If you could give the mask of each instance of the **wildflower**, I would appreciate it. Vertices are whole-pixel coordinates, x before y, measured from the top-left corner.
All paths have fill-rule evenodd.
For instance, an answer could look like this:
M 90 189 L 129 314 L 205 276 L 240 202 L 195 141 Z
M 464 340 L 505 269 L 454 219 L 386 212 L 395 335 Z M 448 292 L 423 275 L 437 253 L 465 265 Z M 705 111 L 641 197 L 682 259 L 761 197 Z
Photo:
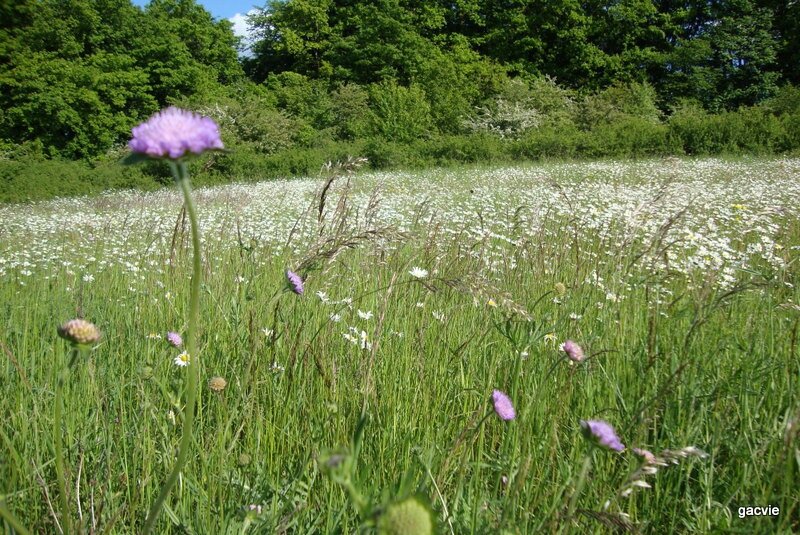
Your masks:
M 161 339 L 162 337 L 160 334 L 151 332 L 151 333 L 148 334 L 147 339 L 152 339 L 150 340 L 157 339 Z
M 496 301 L 494 299 L 490 298 L 487 303 L 488 306 L 495 308 L 498 306 Z
M 343 333 L 343 337 L 348 341 L 355 344 L 358 343 L 358 339 L 352 335 L 348 333 Z
M 561 350 L 565 352 L 567 357 L 572 361 L 576 363 L 582 362 L 585 358 L 583 350 L 578 344 L 571 340 L 568 340 L 561 345 Z
M 493 403 L 495 412 L 502 420 L 509 421 L 514 419 L 516 415 L 513 405 L 509 397 L 503 392 L 495 389 L 492 394 Z
M 554 286 L 555 291 L 557 295 L 563 297 L 566 293 L 566 287 L 563 283 L 559 282 L 557 282 Z
M 580 423 L 584 437 L 591 442 L 605 448 L 617 451 L 622 451 L 626 448 L 621 442 L 611 425 L 604 421 L 596 420 L 591 420 L 587 421 L 581 420 Z
M 291 291 L 293 291 L 295 294 L 302 295 L 304 290 L 304 282 L 302 278 L 297 274 L 290 270 L 286 270 L 286 276 L 287 282 Z
M 169 331 L 166 336 L 167 342 L 174 347 L 178 348 L 182 346 L 183 342 L 182 338 L 177 332 L 173 332 Z
M 577 321 L 581 319 L 582 317 L 583 316 L 576 313 L 572 312 L 574 313 L 570 313 L 569 318 L 574 321 Z
M 371 311 L 363 312 L 359 309 L 358 308 L 357 313 L 360 318 L 364 320 L 368 320 L 372 318 L 373 316 L 373 312 Z
M 174 358 L 174 363 L 176 366 L 183 367 L 190 365 L 190 355 L 185 351 L 184 351 Z
M 322 291 L 317 291 L 316 294 L 320 300 L 324 303 L 328 303 L 329 299 L 327 295 L 326 292 Z
M 360 334 L 360 343 L 361 349 L 371 350 L 372 348 L 372 344 L 368 340 L 368 336 L 366 332 L 362 330 Z
M 553 332 L 551 332 L 544 335 L 543 340 L 544 344 L 549 344 L 555 347 L 556 342 L 557 338 L 556 334 Z
M 415 497 L 411 497 L 393 504 L 389 506 L 381 516 L 377 525 L 377 530 L 380 535 L 406 535 L 410 534 L 419 535 L 431 535 L 433 532 L 433 522 L 431 513 L 429 508 L 422 503 Z
M 330 320 L 333 322 L 339 322 L 341 319 L 341 315 L 336 313 L 334 313 L 330 315 Z
M 265 336 L 269 338 L 270 336 L 271 338 L 274 333 L 274 330 L 272 329 L 266 328 L 262 328 L 261 331 Z
M 100 333 L 94 324 L 82 319 L 73 319 L 58 327 L 57 332 L 60 337 L 76 345 L 89 345 L 97 343 L 100 338 Z
M 644 464 L 650 465 L 655 464 L 657 460 L 654 454 L 648 450 L 644 449 L 636 448 L 632 448 L 632 450 L 637 456 L 641 458 Z
M 216 392 L 220 392 L 227 386 L 227 382 L 223 377 L 217 376 L 210 379 L 208 385 L 210 389 Z
M 437 311 L 432 311 L 432 316 L 437 320 L 443 323 L 446 318 L 445 314 L 441 312 Z
M 424 278 L 428 276 L 428 271 L 422 268 L 418 267 L 414 267 L 409 271 L 410 275 L 416 278 L 420 279 Z
M 192 112 L 174 107 L 170 107 L 159 112 L 143 123 L 132 129 L 133 138 L 128 145 L 132 152 L 154 158 L 168 158 L 174 160 L 184 157 L 187 153 L 200 154 L 207 150 L 224 149 L 218 126 L 213 120 L 207 117 L 202 117 Z

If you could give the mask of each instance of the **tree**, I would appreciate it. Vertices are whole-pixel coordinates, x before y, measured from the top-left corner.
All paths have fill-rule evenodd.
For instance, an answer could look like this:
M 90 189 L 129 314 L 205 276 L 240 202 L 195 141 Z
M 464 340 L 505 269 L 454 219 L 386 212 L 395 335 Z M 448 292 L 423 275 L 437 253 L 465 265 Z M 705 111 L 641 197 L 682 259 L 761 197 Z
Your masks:
M 72 157 L 90 157 L 101 153 L 128 136 L 133 125 L 166 104 L 189 95 L 212 94 L 243 75 L 236 57 L 236 41 L 228 21 L 214 22 L 210 15 L 192 0 L 153 0 L 145 12 L 133 6 L 129 0 L 41 0 L 12 6 L 2 4 L 3 14 L 8 14 L 14 24 L 0 26 L 0 106 L 0 138 L 16 143 L 39 139 L 48 147 L 51 154 Z
M 768 97 L 774 92 L 779 75 L 775 72 L 776 46 L 772 26 L 772 12 L 767 8 L 759 7 L 749 0 L 702 2 L 695 1 L 677 2 L 661 2 L 661 9 L 670 12 L 673 20 L 672 50 L 665 56 L 663 76 L 656 84 L 665 98 L 673 102 L 681 98 L 694 98 L 710 110 L 734 109 L 742 105 L 752 105 Z

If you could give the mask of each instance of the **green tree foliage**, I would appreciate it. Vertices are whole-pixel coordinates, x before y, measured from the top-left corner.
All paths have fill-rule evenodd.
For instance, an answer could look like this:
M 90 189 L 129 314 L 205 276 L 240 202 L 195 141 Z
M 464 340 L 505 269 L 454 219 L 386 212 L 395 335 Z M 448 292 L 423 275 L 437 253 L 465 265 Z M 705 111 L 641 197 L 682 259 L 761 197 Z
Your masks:
M 256 61 L 247 61 L 249 73 L 256 80 L 264 80 L 272 72 L 294 71 L 306 73 L 314 77 L 329 75 L 331 66 L 325 57 L 329 53 L 333 31 L 330 25 L 328 13 L 332 6 L 332 0 L 297 0 L 286 2 L 270 0 L 265 9 L 250 17 L 249 22 L 256 30 L 256 34 L 259 38 L 252 50 Z
M 0 34 L 0 110 L 0 138 L 17 143 L 39 139 L 53 156 L 83 157 L 99 155 L 127 137 L 131 127 L 153 112 L 178 98 L 198 93 L 206 95 L 222 92 L 222 84 L 234 82 L 243 75 L 235 50 L 236 41 L 228 21 L 214 22 L 208 13 L 192 0 L 153 0 L 145 11 L 133 6 L 129 0 L 42 0 L 3 6 L 3 25 Z
M 770 96 L 775 90 L 779 75 L 774 70 L 777 46 L 772 25 L 773 12 L 749 0 L 719 1 L 697 1 L 675 2 L 668 0 L 661 3 L 661 9 L 670 13 L 672 18 L 671 38 L 673 42 L 673 48 L 665 57 L 663 78 L 657 81 L 667 102 L 689 97 L 695 99 L 711 110 L 734 109 L 741 105 L 752 105 Z
M 272 0 L 249 19 L 257 37 L 251 57 L 239 58 L 230 22 L 215 20 L 196 0 L 151 0 L 145 8 L 134 7 L 130 0 L 0 0 L 0 154 L 91 158 L 113 153 L 128 136 L 130 128 L 157 110 L 172 104 L 203 111 L 221 122 L 226 143 L 243 151 L 242 158 L 222 154 L 208 160 L 211 169 L 308 169 L 324 158 L 323 154 L 353 151 L 371 156 L 378 165 L 414 164 L 475 158 L 596 156 L 751 150 L 747 135 L 772 152 L 796 150 L 800 117 L 789 82 L 800 83 L 800 3 L 772 0 Z

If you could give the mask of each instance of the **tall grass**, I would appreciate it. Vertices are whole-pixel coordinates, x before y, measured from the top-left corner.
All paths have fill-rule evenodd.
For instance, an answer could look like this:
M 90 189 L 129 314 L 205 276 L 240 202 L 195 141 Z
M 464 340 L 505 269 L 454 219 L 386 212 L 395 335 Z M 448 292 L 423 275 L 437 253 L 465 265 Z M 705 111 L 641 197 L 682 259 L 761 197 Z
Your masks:
M 797 488 L 800 407 L 797 335 L 800 322 L 798 280 L 800 162 L 791 159 L 743 162 L 661 160 L 631 164 L 576 164 L 418 173 L 354 174 L 330 168 L 330 180 L 285 182 L 198 190 L 197 198 L 204 239 L 203 311 L 198 343 L 202 365 L 194 446 L 155 530 L 162 533 L 351 533 L 373 525 L 384 504 L 418 492 L 431 504 L 441 533 L 605 532 L 616 529 L 654 533 L 727 531 L 785 533 L 800 529 Z M 64 385 L 63 439 L 71 523 L 88 533 L 137 533 L 174 460 L 180 436 L 184 378 L 163 335 L 186 330 L 191 255 L 176 193 L 159 192 L 0 207 L 0 302 L 3 309 L 0 488 L 6 506 L 36 533 L 57 533 L 58 495 L 51 435 L 55 384 L 68 350 L 54 330 L 65 318 L 84 317 L 103 329 L 103 340 Z M 588 447 L 580 434 L 580 419 L 602 419 L 614 425 L 627 451 L 596 453 L 579 493 L 577 488 Z M 680 462 L 652 473 L 628 498 L 620 495 L 640 467 L 634 446 Z M 330 473 L 342 458 L 353 462 L 352 484 L 372 506 L 365 517 Z M 493 388 L 508 393 L 517 411 L 516 420 L 487 419 Z M 779 516 L 739 519 L 740 505 L 780 506 Z M 569 338 L 579 343 L 589 358 L 570 365 L 557 346 Z M 282 291 L 287 267 L 306 276 L 304 296 Z M 228 382 L 218 393 L 205 386 L 216 375 Z M 679 455 L 689 445 L 708 453 L 708 458 Z M 408 273 L 417 265 L 429 272 L 423 279 Z

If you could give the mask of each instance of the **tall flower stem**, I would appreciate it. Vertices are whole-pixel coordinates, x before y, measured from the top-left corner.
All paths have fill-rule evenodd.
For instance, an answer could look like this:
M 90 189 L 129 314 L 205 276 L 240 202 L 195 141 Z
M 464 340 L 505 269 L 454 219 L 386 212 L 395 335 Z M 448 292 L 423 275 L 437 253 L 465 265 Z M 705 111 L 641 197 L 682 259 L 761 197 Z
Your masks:
M 71 520 L 69 509 L 65 471 L 63 447 L 63 435 L 61 427 L 63 415 L 63 386 L 67 379 L 71 367 L 75 362 L 77 358 L 79 350 L 77 346 L 72 347 L 70 362 L 67 366 L 59 370 L 55 388 L 53 432 L 53 441 L 55 453 L 55 463 L 57 478 L 59 489 L 59 498 L 61 518 L 61 531 L 63 535 L 69 535 L 71 532 L 70 526 Z
M 574 491 L 570 499 L 567 518 L 572 519 L 576 510 L 578 498 L 584 488 L 589 471 L 592 463 L 594 448 L 590 446 L 590 450 L 586 455 L 583 462 Z
M 170 161 L 170 167 L 183 193 L 186 209 L 190 221 L 193 249 L 193 273 L 192 277 L 187 338 L 187 351 L 190 357 L 190 362 L 187 370 L 188 374 L 188 380 L 181 439 L 177 458 L 173 468 L 148 514 L 143 531 L 144 535 L 150 533 L 166 499 L 177 480 L 187 460 L 192 441 L 194 420 L 200 369 L 197 348 L 197 338 L 201 273 L 201 251 L 200 234 L 195 205 L 191 196 L 187 163 L 180 161 L 176 162 Z

